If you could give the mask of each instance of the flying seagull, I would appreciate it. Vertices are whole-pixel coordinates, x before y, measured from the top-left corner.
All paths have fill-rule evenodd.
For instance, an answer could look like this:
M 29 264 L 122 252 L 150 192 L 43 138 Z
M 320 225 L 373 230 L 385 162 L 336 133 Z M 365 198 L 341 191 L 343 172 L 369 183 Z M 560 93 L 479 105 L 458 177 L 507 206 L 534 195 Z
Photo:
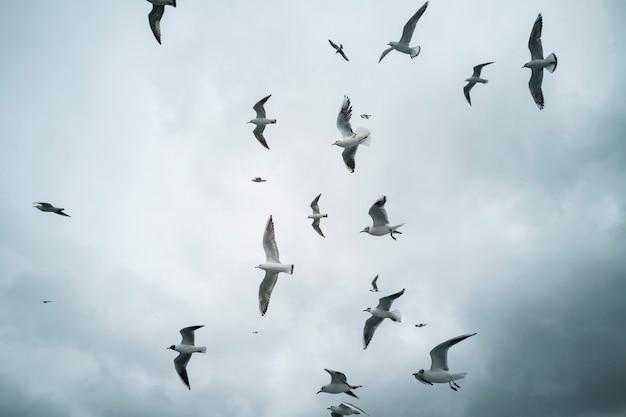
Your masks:
M 373 308 L 369 307 L 362 311 L 369 312 L 372 316 L 366 320 L 363 331 L 363 349 L 365 350 L 369 344 L 378 326 L 383 322 L 385 318 L 388 318 L 395 322 L 401 322 L 401 314 L 399 310 L 389 311 L 392 305 L 393 301 L 403 295 L 404 289 L 401 291 L 385 297 L 380 298 L 377 307 Z
M 376 275 L 372 281 L 371 283 L 372 289 L 369 290 L 372 292 L 377 292 L 379 291 L 377 285 L 377 280 L 379 276 L 380 275 Z
M 274 226 L 271 214 L 265 228 L 263 239 L 263 245 L 266 255 L 266 262 L 255 267 L 265 270 L 265 276 L 259 287 L 259 306 L 262 317 L 266 313 L 272 292 L 277 281 L 278 273 L 283 272 L 293 274 L 294 264 L 281 264 L 279 258 L 279 254 L 275 239 Z
M 364 414 L 369 415 L 368 413 L 352 404 L 346 402 L 342 402 L 337 406 L 331 406 L 327 408 L 331 411 L 331 417 L 339 417 L 347 415 L 356 414 Z
M 331 382 L 321 387 L 321 388 L 317 393 L 323 392 L 330 393 L 345 393 L 353 397 L 358 398 L 351 390 L 361 387 L 361 385 L 354 386 L 349 384 L 345 375 L 341 372 L 327 369 L 324 370 L 329 373 L 331 377 Z
M 192 353 L 206 353 L 206 347 L 196 347 L 194 344 L 194 331 L 205 326 L 203 325 L 199 325 L 197 326 L 192 326 L 181 329 L 180 332 L 182 336 L 182 340 L 180 344 L 171 346 L 167 348 L 179 352 L 179 355 L 174 359 L 174 363 L 176 371 L 185 385 L 190 389 L 190 386 L 186 367 L 191 357 Z
M 380 63 L 385 56 L 394 49 L 405 54 L 409 54 L 412 59 L 418 56 L 421 50 L 420 46 L 412 47 L 409 44 L 413 35 L 417 22 L 425 11 L 428 5 L 428 0 L 409 20 L 404 26 L 401 38 L 398 42 L 391 41 L 387 44 L 392 47 L 385 50 L 380 57 L 378 62 Z
M 162 17 L 164 13 L 165 6 L 168 5 L 176 7 L 176 0 L 146 0 L 153 4 L 152 10 L 149 14 L 149 21 L 150 27 L 155 37 L 159 44 L 161 44 L 161 39 L 160 22 Z
M 550 72 L 554 72 L 557 66 L 557 56 L 552 52 L 547 58 L 543 59 L 543 51 L 541 38 L 542 26 L 542 15 L 539 14 L 533 26 L 529 40 L 528 45 L 531 55 L 531 61 L 527 62 L 523 67 L 531 69 L 531 76 L 528 83 L 531 94 L 540 111 L 544 106 L 544 98 L 541 88 L 544 68 Z
M 310 206 L 314 212 L 306 218 L 313 218 L 312 226 L 314 229 L 320 236 L 325 237 L 320 227 L 320 219 L 329 216 L 326 214 L 321 214 L 319 210 L 318 202 L 321 195 L 320 193 L 311 203 Z
M 469 83 L 463 88 L 465 96 L 471 107 L 470 91 L 476 83 L 481 83 L 485 84 L 489 81 L 486 79 L 480 78 L 481 71 L 484 66 L 491 64 L 495 62 L 487 62 L 489 63 L 484 63 L 473 67 L 473 75 L 465 80 Z
M 396 240 L 394 233 L 399 234 L 403 234 L 396 230 L 404 224 L 404 223 L 393 226 L 390 227 L 386 210 L 384 206 L 386 202 L 386 196 L 383 195 L 371 206 L 368 212 L 373 221 L 373 226 L 364 228 L 361 232 L 366 232 L 371 235 L 376 236 L 382 236 L 388 234 L 395 240 Z
M 424 323 L 418 323 L 420 324 L 415 324 L 415 328 L 416 327 L 420 328 L 425 326 L 428 324 Z
M 434 383 L 449 383 L 450 388 L 456 391 L 460 386 L 453 381 L 465 378 L 466 373 L 453 373 L 449 372 L 447 357 L 448 349 L 452 346 L 476 334 L 477 333 L 472 333 L 456 337 L 441 343 L 431 350 L 430 354 L 431 358 L 431 366 L 430 370 L 426 371 L 423 369 L 413 374 L 416 379 L 424 384 L 431 385 Z
M 339 53 L 346 61 L 350 61 L 349 60 L 343 51 L 343 46 L 341 43 L 339 46 L 335 44 L 332 40 L 329 39 L 329 42 L 332 47 L 336 50 L 336 54 Z
M 42 300 L 41 303 L 47 304 L 45 303 L 50 303 L 53 301 L 51 300 Z
M 368 129 L 360 127 L 353 131 L 350 122 L 352 114 L 352 109 L 349 97 L 345 96 L 343 102 L 337 117 L 336 125 L 342 135 L 342 139 L 334 142 L 333 144 L 343 148 L 342 157 L 347 168 L 352 174 L 355 169 L 355 155 L 359 145 L 369 145 L 371 142 L 371 135 Z
M 262 177 L 255 177 L 255 178 L 250 181 L 252 181 L 258 183 L 265 182 L 268 180 L 264 179 L 260 178 Z
M 254 128 L 253 132 L 256 138 L 265 148 L 270 149 L 268 146 L 263 134 L 264 129 L 266 124 L 275 124 L 277 119 L 270 119 L 266 118 L 266 113 L 264 107 L 264 105 L 271 96 L 270 94 L 257 102 L 253 107 L 256 112 L 256 118 L 250 120 L 248 123 L 252 123 L 256 125 L 255 130 Z
M 49 203 L 45 202 L 35 202 L 33 207 L 35 207 L 44 212 L 52 212 L 62 216 L 70 217 L 69 215 L 63 212 L 64 208 L 60 208 L 56 207 Z
M 369 119 L 373 116 L 369 114 L 361 114 L 360 117 L 364 119 Z

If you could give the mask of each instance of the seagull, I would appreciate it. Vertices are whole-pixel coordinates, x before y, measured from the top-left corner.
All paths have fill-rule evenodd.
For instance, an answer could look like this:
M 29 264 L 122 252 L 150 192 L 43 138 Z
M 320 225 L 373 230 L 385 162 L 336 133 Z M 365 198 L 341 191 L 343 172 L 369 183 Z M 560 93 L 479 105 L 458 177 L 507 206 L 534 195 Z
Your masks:
M 275 239 L 274 226 L 271 214 L 265 228 L 263 239 L 263 245 L 266 255 L 266 262 L 255 267 L 265 270 L 265 276 L 259 287 L 259 306 L 262 317 L 266 313 L 272 292 L 277 281 L 278 273 L 283 272 L 293 274 L 294 264 L 281 264 L 279 260 L 279 254 Z
M 342 402 L 337 406 L 331 406 L 327 408 L 331 411 L 331 417 L 339 417 L 347 415 L 356 414 L 364 414 L 369 415 L 368 413 L 352 404 L 346 402 Z
M 45 303 L 50 303 L 53 301 L 49 300 L 42 300 L 41 303 L 47 304 Z
M 409 44 L 413 35 L 417 22 L 425 11 L 428 5 L 428 0 L 409 20 L 404 26 L 402 35 L 400 41 L 396 42 L 392 41 L 387 44 L 392 47 L 385 50 L 380 57 L 378 62 L 380 63 L 385 56 L 394 49 L 405 54 L 409 54 L 412 59 L 418 56 L 421 50 L 420 46 L 412 47 Z
M 415 324 L 415 328 L 416 327 L 420 328 L 425 326 L 428 324 L 424 323 L 418 323 L 420 324 Z
M 164 13 L 165 6 L 168 5 L 176 7 L 176 0 L 146 0 L 153 4 L 152 10 L 149 14 L 149 21 L 150 27 L 155 37 L 159 44 L 161 44 L 161 39 L 160 22 L 162 17 Z
M 315 230 L 320 236 L 325 237 L 320 227 L 320 219 L 329 216 L 326 214 L 320 214 L 318 203 L 319 199 L 321 195 L 320 193 L 311 203 L 310 207 L 311 207 L 314 213 L 306 217 L 313 219 L 312 226 Z
M 258 183 L 265 182 L 268 180 L 264 179 L 260 178 L 262 177 L 255 177 L 255 178 L 250 181 L 252 181 Z
M 337 127 L 342 135 L 342 139 L 334 142 L 333 144 L 344 148 L 342 155 L 345 164 L 348 170 L 353 173 L 355 169 L 355 155 L 359 144 L 360 145 L 369 145 L 371 141 L 371 135 L 368 129 L 360 127 L 353 131 L 350 122 L 352 113 L 352 109 L 349 97 L 345 96 L 343 102 L 337 117 Z
M 341 43 L 338 47 L 332 40 L 329 39 L 329 42 L 332 47 L 336 50 L 336 54 L 339 53 L 346 61 L 350 61 L 349 60 L 343 51 L 343 46 Z
M 180 344 L 171 346 L 167 348 L 179 352 L 179 355 L 174 360 L 175 369 L 185 385 L 190 389 L 190 386 L 186 367 L 191 357 L 192 353 L 206 353 L 206 347 L 199 347 L 194 346 L 194 331 L 205 326 L 203 325 L 196 326 L 192 326 L 181 329 L 180 332 L 182 336 L 182 340 Z
M 256 331 L 252 331 L 253 334 L 257 334 L 260 332 Z
M 532 96 L 540 111 L 544 106 L 544 98 L 541 88 L 544 68 L 550 72 L 554 72 L 557 66 L 557 56 L 552 52 L 547 58 L 543 59 L 543 51 L 541 38 L 542 26 L 542 15 L 539 14 L 533 26 L 528 43 L 528 47 L 531 53 L 531 61 L 527 62 L 523 67 L 531 69 L 531 77 L 528 84 Z
M 385 297 L 380 298 L 377 307 L 373 308 L 369 307 L 362 311 L 370 312 L 372 316 L 366 320 L 363 331 L 363 341 L 364 345 L 363 349 L 365 350 L 369 344 L 378 326 L 382 323 L 385 318 L 388 318 L 395 322 L 401 322 L 401 314 L 399 310 L 389 311 L 394 300 L 398 298 L 403 294 L 405 290 L 401 290 L 401 291 Z
M 361 114 L 360 117 L 364 119 L 369 119 L 373 116 L 369 114 Z
M 382 236 L 389 233 L 392 239 L 396 240 L 394 233 L 399 234 L 403 234 L 396 230 L 404 224 L 404 223 L 393 226 L 389 225 L 387 213 L 384 206 L 386 202 L 386 196 L 383 195 L 371 206 L 368 212 L 373 221 L 373 227 L 366 227 L 360 232 L 366 232 L 374 236 Z
M 449 370 L 447 360 L 447 352 L 450 347 L 476 334 L 477 333 L 472 333 L 456 337 L 441 343 L 431 350 L 430 354 L 431 358 L 431 366 L 430 370 L 426 371 L 423 369 L 413 374 L 416 379 L 424 384 L 433 385 L 433 383 L 449 383 L 450 388 L 456 391 L 460 386 L 453 381 L 465 378 L 466 373 L 450 373 Z
M 321 387 L 321 388 L 317 393 L 323 392 L 330 393 L 345 393 L 353 397 L 358 398 L 351 390 L 356 388 L 363 387 L 360 385 L 354 386 L 349 384 L 345 375 L 341 372 L 327 369 L 324 370 L 329 373 L 331 377 L 331 382 Z
M 468 102 L 471 106 L 470 94 L 469 93 L 473 86 L 477 83 L 481 83 L 485 84 L 489 81 L 486 79 L 480 78 L 481 71 L 484 66 L 491 64 L 495 62 L 487 62 L 489 63 L 484 63 L 473 67 L 473 75 L 465 80 L 469 83 L 463 88 L 465 96 Z
M 379 276 L 380 275 L 376 275 L 372 281 L 371 283 L 372 287 L 373 288 L 369 290 L 372 292 L 377 292 L 379 291 L 377 285 L 377 280 Z
M 72 217 L 67 214 L 63 212 L 64 208 L 60 208 L 56 207 L 49 203 L 45 202 L 35 202 L 33 207 L 35 207 L 44 212 L 53 212 L 61 216 Z
M 263 134 L 264 129 L 266 124 L 275 124 L 277 119 L 270 119 L 266 118 L 266 113 L 264 107 L 263 107 L 266 102 L 271 96 L 270 94 L 257 102 L 253 107 L 256 112 L 256 118 L 250 120 L 248 123 L 252 123 L 256 125 L 255 130 L 254 128 L 253 132 L 256 138 L 265 148 L 270 149 L 268 146 Z

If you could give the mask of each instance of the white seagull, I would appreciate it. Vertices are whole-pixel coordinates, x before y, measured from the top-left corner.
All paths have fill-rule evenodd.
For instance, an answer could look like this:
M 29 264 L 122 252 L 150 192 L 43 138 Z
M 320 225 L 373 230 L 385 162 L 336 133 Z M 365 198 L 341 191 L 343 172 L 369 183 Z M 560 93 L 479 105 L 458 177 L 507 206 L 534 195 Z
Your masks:
M 477 333 L 473 333 L 456 337 L 441 343 L 431 350 L 430 354 L 431 358 L 431 366 L 430 370 L 426 371 L 423 369 L 413 374 L 416 379 L 424 384 L 431 385 L 434 383 L 449 383 L 450 388 L 456 391 L 460 386 L 453 381 L 465 378 L 466 373 L 453 373 L 449 372 L 447 357 L 448 349 L 452 346 L 476 334 Z
M 356 414 L 364 414 L 369 415 L 368 413 L 352 404 L 346 402 L 342 402 L 337 406 L 331 406 L 327 408 L 331 411 L 331 417 L 339 417 L 347 415 Z
M 194 346 L 194 331 L 205 326 L 203 325 L 199 325 L 197 326 L 192 326 L 181 329 L 180 332 L 182 336 L 182 340 L 180 344 L 171 346 L 167 348 L 179 352 L 179 355 L 174 360 L 175 369 L 185 385 L 190 389 L 190 386 L 186 367 L 191 357 L 192 353 L 206 353 L 206 347 Z
M 266 124 L 275 124 L 277 119 L 270 119 L 266 118 L 266 113 L 264 107 L 264 105 L 271 96 L 270 94 L 257 102 L 253 107 L 256 112 L 256 118 L 252 119 L 246 123 L 251 123 L 257 125 L 253 131 L 256 138 L 265 148 L 270 149 L 263 135 L 263 132 Z
M 326 214 L 321 214 L 319 208 L 318 201 L 321 196 L 321 193 L 311 202 L 310 206 L 314 212 L 310 215 L 306 217 L 312 219 L 313 219 L 312 226 L 314 229 L 320 236 L 325 237 L 320 227 L 320 219 L 329 216 Z
M 377 307 L 373 308 L 369 307 L 362 311 L 370 312 L 372 316 L 366 320 L 363 331 L 363 349 L 365 350 L 369 344 L 378 326 L 383 322 L 385 318 L 388 318 L 395 322 L 401 322 L 401 314 L 399 310 L 389 311 L 392 305 L 393 301 L 403 295 L 404 289 L 401 291 L 385 297 L 380 298 Z
M 377 292 L 379 291 L 377 285 L 377 280 L 379 276 L 380 275 L 376 275 L 372 281 L 371 283 L 372 289 L 369 290 L 372 292 Z
M 263 245 L 266 255 L 266 262 L 255 267 L 265 270 L 265 276 L 259 287 L 259 306 L 262 317 L 266 313 L 272 292 L 277 281 L 278 273 L 283 272 L 293 274 L 294 264 L 281 264 L 279 258 L 279 252 L 275 240 L 274 225 L 271 214 L 265 228 L 263 239 Z
M 358 398 L 351 390 L 361 387 L 361 385 L 354 386 L 349 384 L 345 375 L 341 372 L 327 369 L 324 370 L 329 373 L 331 377 L 331 382 L 321 387 L 321 388 L 317 393 L 323 392 L 330 393 L 345 393 L 353 397 Z
M 488 83 L 488 80 L 480 77 L 481 71 L 484 66 L 491 64 L 495 62 L 490 62 L 486 63 L 480 64 L 473 67 L 473 75 L 465 80 L 469 83 L 463 88 L 464 93 L 467 100 L 471 107 L 470 91 L 476 83 L 484 83 L 482 84 Z
M 162 17 L 164 13 L 165 6 L 168 5 L 176 7 L 176 0 L 146 0 L 153 4 L 152 10 L 149 14 L 149 21 L 150 27 L 155 37 L 159 44 L 161 44 L 161 39 L 160 22 Z
M 378 62 L 380 63 L 385 56 L 394 49 L 405 54 L 409 54 L 412 59 L 418 56 L 421 50 L 420 46 L 412 47 L 409 44 L 413 35 L 417 22 L 425 11 L 428 5 L 428 0 L 409 20 L 404 26 L 401 38 L 398 42 L 391 41 L 387 44 L 392 47 L 385 50 L 380 57 Z
M 260 178 L 262 177 L 255 177 L 255 178 L 250 181 L 252 181 L 258 183 L 265 182 L 268 180 L 264 179 Z
M 383 195 L 371 206 L 368 212 L 373 221 L 373 227 L 366 227 L 360 232 L 366 232 L 374 236 L 382 236 L 388 234 L 395 240 L 396 240 L 394 233 L 398 234 L 402 234 L 401 232 L 396 230 L 404 224 L 404 223 L 393 226 L 390 227 L 386 210 L 384 206 L 386 202 L 386 196 Z
M 72 217 L 67 214 L 63 212 L 64 208 L 60 208 L 56 207 L 49 203 L 45 202 L 35 202 L 33 207 L 37 208 L 41 211 L 46 212 L 52 212 L 62 216 L 70 217 Z
M 539 14 L 533 26 L 529 40 L 528 45 L 531 55 L 531 61 L 527 62 L 523 67 L 531 69 L 531 77 L 528 84 L 532 96 L 540 111 L 544 106 L 544 97 L 541 89 L 543 76 L 543 68 L 547 69 L 551 74 L 557 68 L 557 56 L 552 52 L 547 58 L 543 59 L 543 51 L 541 38 L 542 28 L 542 15 Z
M 333 144 L 344 148 L 342 153 L 342 157 L 347 168 L 352 174 L 355 169 L 355 155 L 359 145 L 369 145 L 371 142 L 371 135 L 368 129 L 360 127 L 353 131 L 350 122 L 352 114 L 352 109 L 349 97 L 345 96 L 343 102 L 337 117 L 337 127 L 342 135 L 342 139 L 334 142 Z
M 339 53 L 346 61 L 350 61 L 349 60 L 343 51 L 343 46 L 341 43 L 339 46 L 335 44 L 331 39 L 328 40 L 331 46 L 336 50 L 336 54 Z

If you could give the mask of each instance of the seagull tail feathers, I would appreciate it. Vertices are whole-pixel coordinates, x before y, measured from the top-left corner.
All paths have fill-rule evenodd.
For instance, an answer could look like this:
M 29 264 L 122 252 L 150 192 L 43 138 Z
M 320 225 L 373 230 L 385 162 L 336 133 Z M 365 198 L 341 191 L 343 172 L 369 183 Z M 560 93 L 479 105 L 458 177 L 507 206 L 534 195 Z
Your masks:
M 289 264 L 291 265 L 287 265 L 290 267 L 288 272 L 291 276 L 293 274 L 294 266 L 294 264 Z
M 394 231 L 395 231 L 399 228 L 405 224 L 403 222 L 402 224 L 394 225 L 396 226 L 391 226 L 391 230 Z
M 401 322 L 402 316 L 401 317 L 401 313 L 399 310 L 395 310 L 390 312 L 391 316 L 391 320 L 395 322 Z
M 545 59 L 553 62 L 545 68 L 551 73 L 554 72 L 557 66 L 557 62 L 558 63 L 556 55 L 553 53 L 552 53 Z
M 206 353 L 206 347 L 199 347 L 199 348 L 198 352 L 201 353 Z

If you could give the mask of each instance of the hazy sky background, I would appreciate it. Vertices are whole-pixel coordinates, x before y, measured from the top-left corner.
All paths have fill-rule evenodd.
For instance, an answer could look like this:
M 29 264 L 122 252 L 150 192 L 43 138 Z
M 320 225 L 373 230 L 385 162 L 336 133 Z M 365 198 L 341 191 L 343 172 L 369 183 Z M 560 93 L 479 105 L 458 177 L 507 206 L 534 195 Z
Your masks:
M 0 417 L 199 416 L 310 417 L 329 415 L 327 407 L 348 400 L 374 416 L 625 416 L 626 327 L 626 61 L 624 57 L 626 4 L 622 1 L 531 0 L 522 2 L 431 0 L 411 42 L 423 48 L 416 60 L 394 51 L 377 64 L 387 42 L 399 40 L 403 26 L 424 1 L 223 1 L 178 0 L 178 8 L 167 7 L 161 23 L 163 46 L 156 42 L 147 23 L 151 4 L 143 0 L 98 2 L 60 1 L 7 2 L 0 34 L 0 313 Z M 265 317 L 260 316 L 256 294 L 264 272 L 252 267 L 265 261 L 261 234 L 272 213 L 282 262 L 296 264 L 293 276 L 281 274 Z M 557 71 L 544 74 L 545 110 L 538 110 L 528 90 L 528 36 L 539 12 L 544 15 L 543 48 L 559 57 Z M 410 374 L 430 366 L 429 350 L 446 339 L 473 331 L 479 333 L 450 349 L 450 370 L 469 373 L 456 393 L 445 385 L 424 386 Z M 358 149 L 354 175 L 343 166 L 335 122 L 344 94 L 352 98 L 354 127 L 365 126 L 372 132 L 372 146 Z M 403 287 L 407 291 L 393 305 L 403 313 L 403 323 L 382 323 L 367 350 L 362 350 L 363 309 Z M 180 343 L 180 328 L 200 324 L 195 344 L 207 347 L 207 355 L 195 354 L 188 365 L 190 392 L 175 373 L 170 345 Z M 369 224 L 368 207 L 384 193 L 391 223 L 405 223 L 397 240 L 358 233 Z M 253 104 L 268 93 L 267 115 L 279 121 L 265 129 L 269 152 L 253 138 Z M 344 371 L 361 399 L 317 392 L 329 379 L 324 367 Z M 489 84 L 474 86 L 470 108 L 461 91 L 475 64 L 497 61 L 482 71 Z M 325 239 L 317 235 L 307 219 L 310 201 L 319 193 Z M 40 212 L 30 206 L 38 200 L 64 207 L 70 218 Z M 343 44 L 350 63 L 335 54 L 327 39 Z M 369 282 L 378 273 L 380 294 L 369 293 Z M 269 179 L 260 185 L 249 181 L 257 175 Z

